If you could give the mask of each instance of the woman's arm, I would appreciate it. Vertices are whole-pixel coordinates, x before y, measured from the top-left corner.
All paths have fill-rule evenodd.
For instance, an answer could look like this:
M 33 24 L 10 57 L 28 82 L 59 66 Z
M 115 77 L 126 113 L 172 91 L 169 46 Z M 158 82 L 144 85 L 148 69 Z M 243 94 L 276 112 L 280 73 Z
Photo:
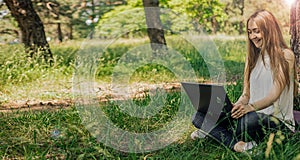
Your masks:
M 251 104 L 244 104 L 234 105 L 233 109 L 232 110 L 232 118 L 239 118 L 245 114 L 249 112 L 250 112 L 263 109 L 266 108 L 274 103 L 280 96 L 284 88 L 280 86 L 278 82 L 274 82 L 274 84 L 267 96 Z
M 271 105 L 279 98 L 281 94 L 284 89 L 285 88 L 280 87 L 278 83 L 279 82 L 274 82 L 274 84 L 270 91 L 269 92 L 267 96 L 257 101 L 252 103 L 253 104 L 248 104 L 256 110 L 261 110 L 265 108 L 266 108 Z
M 265 108 L 273 104 L 280 96 L 286 85 L 284 86 L 280 86 L 279 82 L 275 80 L 274 79 L 274 84 L 267 96 L 249 105 L 252 105 L 255 109 L 256 110 L 260 110 Z M 292 76 L 293 76 L 294 66 L 294 62 L 295 60 L 294 55 L 291 50 L 286 49 L 284 50 L 285 58 L 289 65 L 289 75 Z M 279 75 L 280 73 L 283 77 L 283 72 L 284 72 L 281 67 L 279 70 Z M 291 76 L 290 79 L 292 78 Z M 292 89 L 291 87 L 290 89 Z

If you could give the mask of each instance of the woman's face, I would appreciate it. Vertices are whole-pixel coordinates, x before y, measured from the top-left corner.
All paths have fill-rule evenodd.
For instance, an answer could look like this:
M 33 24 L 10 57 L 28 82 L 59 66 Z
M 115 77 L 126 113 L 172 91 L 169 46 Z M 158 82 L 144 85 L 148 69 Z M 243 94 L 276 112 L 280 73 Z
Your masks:
M 248 31 L 248 36 L 249 38 L 257 48 L 261 48 L 262 46 L 263 41 L 262 34 L 256 23 L 253 19 L 250 19 L 248 23 L 248 27 L 247 25 Z

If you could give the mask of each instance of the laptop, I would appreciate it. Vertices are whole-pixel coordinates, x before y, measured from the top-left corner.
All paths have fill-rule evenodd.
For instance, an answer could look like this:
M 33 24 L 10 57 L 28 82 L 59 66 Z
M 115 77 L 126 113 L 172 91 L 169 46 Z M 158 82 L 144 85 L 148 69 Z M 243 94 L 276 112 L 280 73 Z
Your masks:
M 207 84 L 188 82 L 181 82 L 183 88 L 187 94 L 194 108 L 198 111 L 203 113 L 207 113 L 208 112 L 212 114 L 216 113 L 217 114 L 224 109 L 225 109 L 227 113 L 230 112 L 233 106 L 225 91 L 224 86 L 215 84 Z

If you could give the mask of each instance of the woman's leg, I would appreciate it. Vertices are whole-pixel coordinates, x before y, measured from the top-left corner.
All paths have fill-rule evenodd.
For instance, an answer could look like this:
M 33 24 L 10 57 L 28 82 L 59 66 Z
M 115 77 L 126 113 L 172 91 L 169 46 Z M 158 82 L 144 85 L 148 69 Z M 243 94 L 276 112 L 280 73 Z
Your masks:
M 239 140 L 247 142 L 249 141 L 253 141 L 253 140 L 257 142 L 261 140 L 259 139 L 264 135 L 261 121 L 257 113 L 255 112 L 250 112 L 248 113 L 239 119 L 238 118 L 238 123 L 236 131 L 236 135 L 237 135 Z
M 264 139 L 269 133 L 274 132 L 280 130 L 284 132 L 289 130 L 285 125 L 285 124 L 274 117 L 261 113 L 254 112 L 250 112 L 245 115 L 236 121 L 229 116 L 223 114 L 215 125 L 209 132 L 210 137 L 211 137 L 217 141 L 230 148 L 230 149 L 234 149 L 235 144 L 239 142 L 249 142 L 254 140 L 258 143 L 264 140 Z M 196 112 L 193 118 L 193 123 L 195 127 L 201 129 L 204 119 L 208 123 L 204 113 Z M 237 127 L 233 124 L 237 122 Z
M 250 141 L 254 140 L 258 143 L 264 140 L 264 139 L 268 134 L 272 132 L 274 133 L 280 130 L 284 132 L 289 131 L 288 127 L 282 122 L 276 118 L 272 116 L 261 113 L 253 112 L 249 112 L 238 120 L 238 124 L 236 132 L 236 135 L 238 135 L 238 139 L 242 141 Z
M 234 145 L 238 142 L 235 135 L 234 134 L 235 129 L 233 129 L 233 124 L 232 120 L 234 120 L 230 117 L 228 117 L 224 114 L 221 114 L 220 118 L 219 119 L 215 125 L 210 127 L 209 131 L 205 131 L 203 132 L 208 132 L 209 137 L 212 138 L 218 142 L 230 148 L 231 149 L 233 149 Z M 193 121 L 192 122 L 195 127 L 199 129 L 202 127 L 203 123 L 206 123 L 211 124 L 211 122 L 209 122 L 209 119 L 205 119 L 205 114 L 200 112 L 196 112 L 193 117 Z

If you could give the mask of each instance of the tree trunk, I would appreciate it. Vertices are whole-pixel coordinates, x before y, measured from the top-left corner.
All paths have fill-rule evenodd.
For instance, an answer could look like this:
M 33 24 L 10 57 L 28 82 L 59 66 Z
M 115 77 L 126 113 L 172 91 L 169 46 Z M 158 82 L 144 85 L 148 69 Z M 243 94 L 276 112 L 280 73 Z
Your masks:
M 38 15 L 35 11 L 32 4 L 31 0 L 4 0 L 4 1 L 8 8 L 11 12 L 12 15 L 16 20 L 21 31 L 22 37 L 22 43 L 24 43 L 27 53 L 30 53 L 31 58 L 36 53 L 42 53 L 46 62 L 52 62 L 53 60 L 52 54 L 48 43 L 46 40 L 46 38 L 44 30 L 44 26 L 41 20 Z
M 157 0 L 143 0 L 143 5 L 144 7 L 146 20 L 148 37 L 149 37 L 151 45 L 152 50 L 155 52 L 161 49 L 166 49 L 166 41 L 164 36 L 164 32 L 160 17 L 159 1 Z
M 293 51 L 296 57 L 296 62 L 298 67 L 299 66 L 299 62 L 300 48 L 300 5 L 299 0 L 296 0 L 292 6 L 291 8 L 290 23 L 290 28 L 291 40 L 290 42 L 291 48 Z
M 240 12 L 240 17 L 243 17 L 244 13 L 244 9 L 245 5 L 244 4 L 244 0 L 233 0 L 233 2 L 234 8 L 238 8 Z M 239 23 L 239 34 L 242 35 L 243 33 L 244 23 L 242 19 Z
M 218 23 L 215 16 L 214 15 L 211 19 L 212 29 L 212 33 L 215 34 L 217 33 L 218 27 Z
M 72 40 L 73 38 L 73 26 L 71 22 L 69 23 L 71 24 L 68 24 L 69 29 L 68 38 L 68 39 Z
M 63 41 L 63 37 L 61 27 L 61 23 L 59 23 L 57 24 L 57 28 L 58 38 L 59 42 L 62 42 Z
M 300 77 L 300 69 L 299 71 L 300 62 L 299 58 L 300 54 L 300 0 L 296 0 L 292 6 L 291 5 L 290 16 L 290 32 L 291 38 L 290 42 L 291 48 L 295 55 L 296 67 L 298 78 Z M 300 103 L 300 99 L 299 95 L 297 95 L 294 100 L 295 104 L 294 104 L 299 110 Z M 298 92 L 299 94 L 299 89 Z M 299 79 L 298 80 L 299 82 Z
M 239 35 L 242 35 L 243 33 L 244 23 L 245 22 L 241 21 L 239 23 Z
M 54 18 L 58 21 L 57 26 L 57 31 L 58 39 L 60 43 L 63 42 L 63 35 L 61 27 L 61 24 L 59 16 L 59 12 L 57 12 L 57 17 Z

